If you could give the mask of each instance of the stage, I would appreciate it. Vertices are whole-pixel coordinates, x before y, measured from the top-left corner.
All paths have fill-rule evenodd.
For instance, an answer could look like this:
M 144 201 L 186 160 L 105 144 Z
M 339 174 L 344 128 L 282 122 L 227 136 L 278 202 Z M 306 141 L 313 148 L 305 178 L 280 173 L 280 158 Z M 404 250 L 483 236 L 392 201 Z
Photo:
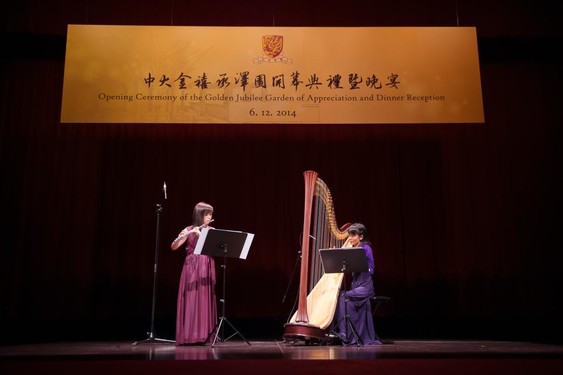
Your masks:
M 39 373 L 76 374 L 129 374 L 174 373 L 200 374 L 219 373 L 231 374 L 264 373 L 269 375 L 290 373 L 335 374 L 347 375 L 350 371 L 367 371 L 382 374 L 410 373 L 457 374 L 496 374 L 500 373 L 519 374 L 554 374 L 563 372 L 563 346 L 543 343 L 500 341 L 408 340 L 385 341 L 382 345 L 370 346 L 310 345 L 273 340 L 269 341 L 242 341 L 235 340 L 200 346 L 177 346 L 167 343 L 143 343 L 135 345 L 131 342 L 59 342 L 0 346 L 0 369 L 3 374 L 35 374 Z

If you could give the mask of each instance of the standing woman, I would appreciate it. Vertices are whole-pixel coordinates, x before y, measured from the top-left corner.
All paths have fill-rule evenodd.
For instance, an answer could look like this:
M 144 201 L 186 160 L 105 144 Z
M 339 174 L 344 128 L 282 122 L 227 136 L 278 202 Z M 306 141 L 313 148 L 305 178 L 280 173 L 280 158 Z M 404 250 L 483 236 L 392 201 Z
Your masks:
M 176 332 L 176 345 L 193 344 L 205 344 L 210 334 L 217 324 L 217 313 L 215 287 L 216 283 L 215 263 L 213 258 L 205 255 L 193 254 L 200 234 L 200 228 L 208 225 L 212 219 L 213 207 L 205 202 L 199 202 L 193 209 L 193 224 L 183 229 L 171 245 L 171 250 L 176 250 L 185 244 L 186 255 L 182 270 L 180 279 L 177 303 Z
M 366 227 L 360 223 L 354 223 L 348 228 L 349 238 L 349 242 L 352 247 L 360 247 L 364 249 L 368 264 L 368 272 L 353 272 L 350 289 L 340 293 L 335 314 L 332 325 L 333 329 L 339 336 L 343 345 L 357 345 L 355 337 L 347 325 L 345 317 L 347 313 L 353 325 L 357 331 L 359 338 L 364 345 L 382 344 L 376 337 L 371 307 L 371 298 L 375 295 L 373 282 L 374 264 L 374 258 Z

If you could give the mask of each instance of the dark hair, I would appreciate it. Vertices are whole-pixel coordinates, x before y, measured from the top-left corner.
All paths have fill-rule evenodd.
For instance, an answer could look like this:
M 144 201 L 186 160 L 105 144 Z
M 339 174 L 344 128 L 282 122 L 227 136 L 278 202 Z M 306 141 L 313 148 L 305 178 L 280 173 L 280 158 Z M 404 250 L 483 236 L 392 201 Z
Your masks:
M 192 222 L 193 226 L 200 226 L 205 223 L 204 222 L 204 216 L 209 213 L 213 213 L 214 209 L 213 208 L 210 204 L 204 202 L 200 202 L 195 205 L 193 212 L 193 218 Z
M 370 242 L 366 227 L 362 224 L 360 223 L 353 223 L 348 229 L 348 233 L 350 234 L 354 234 L 358 235 L 363 236 L 363 238 L 360 243 L 365 243 L 370 244 Z

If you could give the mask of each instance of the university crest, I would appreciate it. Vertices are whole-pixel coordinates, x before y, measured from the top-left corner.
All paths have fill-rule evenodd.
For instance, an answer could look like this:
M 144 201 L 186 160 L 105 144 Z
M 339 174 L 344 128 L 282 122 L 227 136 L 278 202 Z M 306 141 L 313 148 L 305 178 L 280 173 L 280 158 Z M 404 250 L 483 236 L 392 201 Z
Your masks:
M 282 53 L 283 49 L 283 36 L 279 35 L 263 35 L 262 38 L 262 45 L 263 53 L 270 58 L 274 59 Z

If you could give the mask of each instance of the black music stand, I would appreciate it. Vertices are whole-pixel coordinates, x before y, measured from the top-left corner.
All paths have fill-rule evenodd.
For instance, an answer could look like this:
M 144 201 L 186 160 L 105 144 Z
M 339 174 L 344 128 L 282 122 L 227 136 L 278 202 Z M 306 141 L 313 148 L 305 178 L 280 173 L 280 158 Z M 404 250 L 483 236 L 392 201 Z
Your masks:
M 344 248 L 322 249 L 319 250 L 325 273 L 335 273 L 368 272 L 369 270 L 367 259 L 364 249 L 360 247 L 354 247 L 352 248 Z M 355 336 L 357 346 L 364 345 L 348 313 L 348 303 L 347 290 L 344 291 L 345 303 L 345 314 L 344 318 L 346 321 L 346 337 L 348 337 L 348 329 L 350 329 L 354 338 Z
M 215 257 L 223 256 L 223 274 L 222 297 L 219 301 L 222 303 L 222 314 L 215 328 L 210 332 L 206 342 L 210 340 L 211 334 L 215 335 L 212 345 L 213 348 L 219 336 L 219 332 L 223 332 L 225 322 L 235 331 L 232 335 L 225 339 L 220 338 L 221 341 L 226 341 L 238 334 L 248 345 L 252 344 L 243 336 L 225 316 L 226 298 L 225 300 L 226 286 L 226 266 L 227 258 L 233 258 L 246 259 L 251 244 L 254 236 L 253 234 L 237 231 L 222 230 L 213 228 L 204 228 L 201 232 L 198 242 L 194 251 L 195 254 L 202 254 Z

